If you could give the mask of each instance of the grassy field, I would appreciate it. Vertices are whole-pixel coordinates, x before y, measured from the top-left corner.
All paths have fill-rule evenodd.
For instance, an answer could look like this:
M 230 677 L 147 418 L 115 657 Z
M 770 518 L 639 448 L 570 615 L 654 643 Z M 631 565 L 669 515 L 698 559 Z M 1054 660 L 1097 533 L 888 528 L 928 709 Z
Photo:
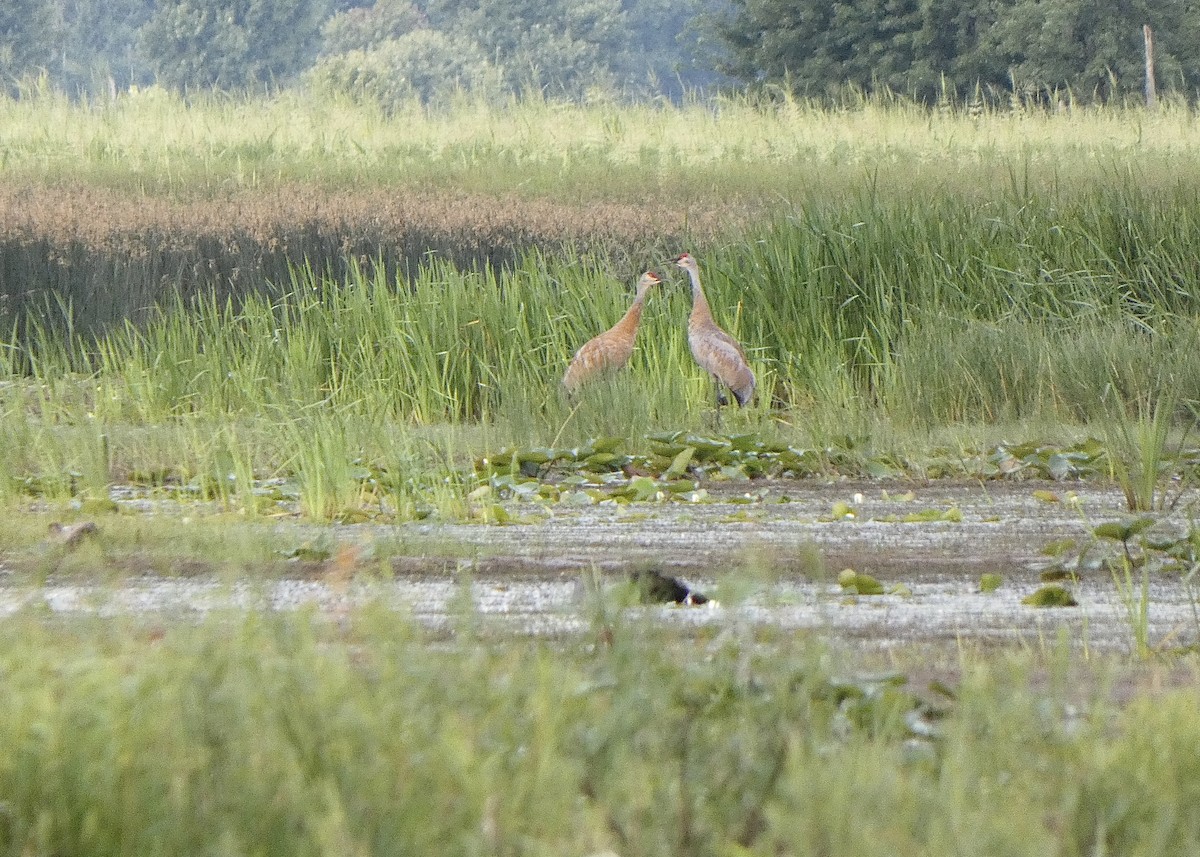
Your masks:
M 1200 400 L 1200 150 L 1190 109 L 962 112 L 869 101 L 835 110 L 719 99 L 674 106 L 563 105 L 533 101 L 380 114 L 288 95 L 269 102 L 177 97 L 152 89 L 85 106 L 47 95 L 0 105 L 0 508 L 0 570 L 22 582 L 136 572 L 251 578 L 280 573 L 280 524 L 454 522 L 515 523 L 506 501 L 531 496 L 551 506 L 689 496 L 707 479 L 804 478 L 1116 479 L 1135 510 L 1159 510 L 1193 483 L 1195 403 Z M 0 849 L 9 853 L 888 854 L 1174 855 L 1197 850 L 1193 653 L 1133 664 L 1048 651 L 971 651 L 931 664 L 918 651 L 858 659 L 808 635 L 673 634 L 637 611 L 596 603 L 595 629 L 584 638 L 537 643 L 492 637 L 466 609 L 452 633 L 433 639 L 393 609 L 365 608 L 340 617 L 226 614 L 189 625 L 125 618 L 69 621 L 26 607 L 0 621 Z M 760 383 L 750 408 L 716 412 L 712 388 L 687 352 L 687 280 L 666 261 L 685 249 L 697 255 L 716 319 L 744 343 Z M 667 280 L 651 295 L 629 371 L 568 401 L 558 383 L 575 348 L 619 318 L 646 268 Z M 77 553 L 46 542 L 46 521 L 101 520 L 106 538 Z M 129 519 L 112 497 L 142 499 L 173 520 L 203 509 L 196 527 Z
M 104 493 L 112 481 L 250 484 L 262 479 L 296 478 L 321 495 L 304 506 L 321 517 L 355 506 L 366 474 L 399 473 L 417 494 L 461 476 L 464 463 L 505 447 L 560 449 L 618 436 L 632 453 L 647 451 L 647 435 L 681 430 L 754 437 L 767 446 L 849 451 L 920 472 L 933 433 L 958 432 L 949 445 L 976 452 L 1003 439 L 1069 445 L 1153 411 L 1166 391 L 1174 417 L 1200 399 L 1199 296 L 1194 249 L 1200 242 L 1200 174 L 1189 109 L 1173 104 L 1155 113 L 1101 108 L 1055 113 L 934 111 L 874 100 L 832 111 L 788 101 L 765 105 L 733 100 L 636 107 L 521 101 L 499 111 L 466 100 L 451 110 L 373 114 L 348 105 L 286 96 L 270 102 L 179 98 L 150 89 L 83 106 L 50 95 L 0 103 L 6 130 L 0 186 L 0 331 L 0 430 L 20 440 L 0 461 L 0 495 Z M 698 255 L 716 316 L 746 346 L 760 383 L 751 409 L 714 415 L 712 387 L 691 361 L 683 332 L 689 301 L 685 278 L 665 261 L 685 248 Z M 653 294 L 627 377 L 567 402 L 556 383 L 575 348 L 621 316 L 639 271 L 657 267 L 669 280 Z
M 216 616 L 194 627 L 103 621 L 50 625 L 34 614 L 8 617 L 2 627 L 0 735 L 7 749 L 0 767 L 0 849 L 13 854 L 569 854 L 851 854 L 1176 855 L 1198 847 L 1193 669 L 1154 667 L 1131 676 L 1127 666 L 1014 653 L 913 666 L 911 683 L 895 668 L 866 672 L 809 638 L 764 639 L 752 650 L 727 637 L 684 641 L 627 619 L 601 637 L 553 644 L 499 642 L 465 615 L 454 645 L 433 645 L 390 609 L 363 608 L 333 626 L 306 615 Z

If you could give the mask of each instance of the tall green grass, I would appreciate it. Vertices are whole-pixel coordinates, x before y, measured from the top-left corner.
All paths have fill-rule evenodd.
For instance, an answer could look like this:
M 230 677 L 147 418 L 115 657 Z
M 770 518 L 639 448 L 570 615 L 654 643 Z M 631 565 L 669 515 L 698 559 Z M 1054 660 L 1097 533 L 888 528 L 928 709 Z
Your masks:
M 7 481 L 34 479 L 47 492 L 100 491 L 105 479 L 168 472 L 245 507 L 255 478 L 300 479 L 313 511 L 355 504 L 369 475 L 430 466 L 440 479 L 473 455 L 507 444 L 548 445 L 680 429 L 751 431 L 803 442 L 984 423 L 1054 424 L 1083 431 L 1109 418 L 1112 402 L 1154 402 L 1166 388 L 1183 404 L 1200 400 L 1200 274 L 1200 164 L 1187 111 L 1082 110 L 1058 115 L 990 113 L 972 117 L 869 102 L 845 110 L 721 100 L 670 107 L 565 106 L 536 101 L 383 117 L 325 101 L 178 101 L 152 91 L 83 107 L 46 98 L 0 104 L 11 125 L 3 177 L 35 186 L 87 186 L 88 212 L 116 187 L 109 235 L 104 217 L 57 211 L 53 223 L 21 209 L 22 192 L 3 197 L 21 215 L 0 304 L 0 429 L 24 442 L 6 452 Z M 687 281 L 665 260 L 685 248 L 698 256 L 716 318 L 745 345 L 760 381 L 755 407 L 714 413 L 712 388 L 687 353 Z M 669 280 L 651 295 L 629 372 L 569 402 L 557 384 L 574 349 L 621 317 L 639 272 L 657 267 Z M 438 234 L 446 249 L 392 253 L 369 198 L 345 188 L 357 181 L 384 188 L 465 188 L 477 193 Z M 246 191 L 260 188 L 268 209 L 284 187 L 331 194 L 328 213 L 296 204 L 298 223 L 278 224 Z M 434 193 L 390 214 L 406 223 L 456 197 Z M 146 251 L 146 236 L 178 244 L 179 255 Z M 565 210 L 576 220 L 565 233 L 546 226 Z M 632 230 L 614 229 L 614 216 L 639 212 Z M 280 236 L 307 249 L 279 256 Z M 674 210 L 669 228 L 655 232 L 657 213 Z M 447 426 L 453 442 L 429 440 Z
M 9 178 L 82 183 L 189 197 L 223 196 L 238 188 L 261 189 L 301 181 L 327 188 L 371 185 L 441 187 L 489 194 L 517 189 L 529 197 L 552 196 L 571 201 L 609 199 L 635 201 L 670 191 L 684 206 L 710 202 L 714 195 L 743 199 L 792 197 L 815 182 L 836 191 L 877 172 L 884 181 L 944 177 L 949 162 L 977 178 L 980 191 L 1013 175 L 1013 158 L 1030 169 L 1016 181 L 1052 179 L 1067 185 L 1132 159 L 1156 172 L 1190 172 L 1196 148 L 1190 107 L 1171 102 L 1154 112 L 1116 107 L 1089 107 L 1054 113 L 989 109 L 969 115 L 950 110 L 931 111 L 896 98 L 869 98 L 833 109 L 791 99 L 770 102 L 749 98 L 694 98 L 683 104 L 558 103 L 530 95 L 499 105 L 465 97 L 441 110 L 414 103 L 388 114 L 361 105 L 295 91 L 267 100 L 193 94 L 185 99 L 156 87 L 82 105 L 50 92 L 0 100 L 0 121 L 6 129 L 3 168 Z
M 787 853 L 933 855 L 966 853 L 1176 855 L 1200 848 L 1193 706 L 1190 691 L 1139 692 L 1135 675 L 1122 712 L 1091 682 L 1023 657 L 963 661 L 946 666 L 961 677 L 951 701 L 917 680 L 907 689 L 840 656 L 835 674 L 828 653 L 804 637 L 770 640 L 743 651 L 735 635 L 710 642 L 681 640 L 628 615 L 612 629 L 611 644 L 477 641 L 468 629 L 487 630 L 463 616 L 460 638 L 435 646 L 394 611 L 380 607 L 351 611 L 339 631 L 306 614 L 220 615 L 198 623 L 142 624 L 116 619 L 59 624 L 21 613 L 0 626 L 0 740 L 0 846 L 6 853 L 169 854 L 219 853 L 306 854 L 770 854 Z
M 872 431 L 872 425 L 919 431 L 950 424 L 1037 422 L 1082 427 L 1108 419 L 1112 402 L 1154 400 L 1167 389 L 1179 402 L 1200 401 L 1200 289 L 1190 262 L 1200 227 L 1188 196 L 1150 196 L 1131 182 L 1080 196 L 972 201 L 939 193 L 883 199 L 871 192 L 813 204 L 726 243 L 699 248 L 707 291 L 718 320 L 745 345 L 761 382 L 754 407 L 714 413 L 712 385 L 690 358 L 685 337 L 690 297 L 685 278 L 660 256 L 616 262 L 603 253 L 576 257 L 529 251 L 515 268 L 464 269 L 433 259 L 406 278 L 352 263 L 345 278 L 297 268 L 288 283 L 240 298 L 175 299 L 146 320 L 93 338 L 44 319 L 5 345 L 7 369 L 0 419 L 9 435 L 29 439 L 5 464 L 10 474 L 36 473 L 99 493 L 103 475 L 155 470 L 166 459 L 175 473 L 245 498 L 254 477 L 300 477 L 315 514 L 354 504 L 364 469 L 384 467 L 400 435 L 443 425 L 482 431 L 466 448 L 399 442 L 407 461 L 460 459 L 502 445 L 578 444 L 590 437 L 615 435 L 631 439 L 683 427 L 778 434 L 805 442 Z M 651 294 L 630 368 L 616 381 L 595 386 L 573 401 L 565 397 L 558 382 L 575 348 L 622 316 L 639 269 L 657 267 L 668 279 Z M 135 451 L 151 435 L 150 456 Z
M 928 423 L 1050 416 L 1076 421 L 1102 417 L 1101 396 L 1109 390 L 1131 399 L 1155 393 L 1166 377 L 1182 400 L 1198 398 L 1194 319 L 1200 316 L 1200 284 L 1190 263 L 1200 231 L 1198 200 L 1149 198 L 1128 187 L 1115 214 L 1112 189 L 1097 197 L 975 203 L 935 193 L 919 198 L 880 200 L 868 195 L 817 205 L 702 253 L 704 279 L 719 320 L 744 343 L 759 373 L 763 402 L 802 411 L 818 408 L 878 408 L 908 421 Z M 685 282 L 664 258 L 644 258 L 617 265 L 603 255 L 575 259 L 529 251 L 515 269 L 464 270 L 433 260 L 406 279 L 354 266 L 344 279 L 300 269 L 277 293 L 222 300 L 177 301 L 148 323 L 111 332 L 94 342 L 41 325 L 7 346 L 13 379 L 20 365 L 51 386 L 68 373 L 96 373 L 97 414 L 146 422 L 184 413 L 278 412 L 326 406 L 382 421 L 494 423 L 499 415 L 542 413 L 541 427 L 564 423 L 569 412 L 557 394 L 557 381 L 576 347 L 621 317 L 638 270 L 657 266 L 669 279 L 650 298 L 631 373 L 639 381 L 626 397 L 671 404 L 668 423 L 702 407 L 710 392 L 689 357 L 684 333 L 689 300 Z

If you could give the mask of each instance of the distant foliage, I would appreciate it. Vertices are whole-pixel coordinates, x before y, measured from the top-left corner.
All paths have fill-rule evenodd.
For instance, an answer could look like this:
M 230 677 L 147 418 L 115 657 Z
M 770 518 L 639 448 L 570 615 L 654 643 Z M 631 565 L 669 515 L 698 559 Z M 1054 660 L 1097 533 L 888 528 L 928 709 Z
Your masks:
M 724 5 L 725 0 L 644 0 L 635 4 L 611 0 L 433 0 L 420 8 L 404 0 L 379 0 L 373 6 L 346 10 L 331 17 L 322 30 L 322 58 L 308 79 L 322 86 L 389 105 L 414 92 L 425 101 L 436 100 L 446 89 L 471 89 L 475 95 L 516 94 L 533 91 L 554 97 L 580 98 L 616 92 L 637 95 L 667 94 L 678 99 L 685 89 L 714 81 L 714 74 L 699 60 L 704 32 L 693 24 L 706 9 Z M 429 49 L 444 46 L 446 55 Z
M 256 88 L 283 83 L 309 65 L 316 48 L 320 26 L 329 7 L 326 0 L 166 0 L 141 30 L 141 49 L 162 84 L 173 88 L 214 87 L 229 89 Z
M 611 71 L 607 58 L 620 50 L 622 37 L 626 34 L 624 14 L 620 0 L 431 0 L 427 7 L 431 24 L 438 29 L 470 34 L 482 50 L 501 70 L 507 87 L 514 91 L 532 88 L 559 94 L 579 94 L 591 86 L 610 83 Z
M 134 84 L 143 85 L 153 83 L 153 76 L 145 58 L 138 48 L 139 30 L 150 18 L 154 10 L 154 0 L 65 0 L 63 10 L 63 29 L 61 53 L 51 71 L 58 85 L 72 95 L 83 93 L 111 95 Z
M 897 93 L 930 104 L 948 100 L 1046 106 L 1139 99 L 1145 88 L 1142 25 L 1155 30 L 1156 85 L 1161 94 L 1194 100 L 1200 91 L 1200 19 L 1193 0 L 949 0 L 860 0 L 832 3 L 822 0 L 5 0 L 0 6 L 0 86 L 17 95 L 37 80 L 73 95 L 114 92 L 155 83 L 178 90 L 284 87 L 311 69 L 313 79 L 344 93 L 393 101 L 407 91 L 429 101 L 449 89 L 474 86 L 506 95 L 534 92 L 553 98 L 682 98 L 689 90 L 727 84 L 822 99 L 878 92 Z M 452 52 L 446 57 L 430 52 L 440 45 Z
M 0 82 L 11 94 L 17 90 L 16 83 L 23 78 L 35 77 L 50 66 L 54 58 L 54 46 L 60 32 L 54 6 L 47 0 L 6 0 L 0 7 Z
M 869 91 L 889 89 L 930 102 L 947 94 L 967 96 L 978 89 L 1019 93 L 1057 101 L 1123 98 L 1140 94 L 1145 85 L 1142 25 L 1149 24 L 1155 31 L 1158 88 L 1192 95 L 1200 85 L 1200 19 L 1186 0 L 1140 0 L 1116 5 L 1095 0 L 869 0 L 850 4 L 831 4 L 817 0 L 733 0 L 731 11 L 713 27 L 729 51 L 720 69 L 750 84 L 782 86 L 798 95 L 828 96 L 846 86 Z
M 1115 5 L 1094 0 L 1042 3 L 1022 0 L 997 25 L 997 43 L 1010 47 L 1017 86 L 1068 89 L 1084 99 L 1109 99 L 1140 94 L 1145 86 L 1143 24 L 1149 24 L 1154 29 L 1156 74 L 1158 88 L 1194 96 L 1200 84 L 1200 18 L 1193 3 L 1176 0 L 1139 0 Z
M 498 90 L 499 74 L 473 42 L 429 29 L 418 29 L 396 38 L 389 38 L 373 46 L 323 58 L 307 75 L 308 80 L 316 89 L 349 95 L 391 110 L 414 99 L 427 104 L 437 102 L 461 90 L 479 94 Z
M 353 8 L 336 13 L 323 24 L 321 35 L 322 42 L 321 49 L 323 55 L 334 55 L 358 51 L 368 51 L 388 41 L 398 39 L 420 28 L 428 27 L 428 19 L 419 8 L 407 0 L 378 0 L 374 6 Z
M 120 0 L 11 0 L 0 7 L 0 73 L 14 95 L 35 80 L 73 95 L 108 95 L 156 83 L 178 91 L 260 89 L 287 85 L 308 69 L 316 81 L 345 93 L 393 101 L 403 92 L 415 92 L 428 102 L 451 88 L 476 87 L 475 95 L 537 93 L 553 97 L 583 98 L 615 95 L 680 99 L 687 90 L 715 82 L 711 32 L 701 24 L 704 16 L 727 6 L 726 0 L 409 0 Z M 444 57 L 429 52 L 439 45 L 451 51 Z

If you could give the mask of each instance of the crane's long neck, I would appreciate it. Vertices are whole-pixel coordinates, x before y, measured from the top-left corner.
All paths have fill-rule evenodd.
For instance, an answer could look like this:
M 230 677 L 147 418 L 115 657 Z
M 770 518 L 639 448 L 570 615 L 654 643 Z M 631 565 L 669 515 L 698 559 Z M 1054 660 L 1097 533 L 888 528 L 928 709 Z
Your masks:
M 690 323 L 694 324 L 713 321 L 712 314 L 700 281 L 699 272 L 693 268 L 687 268 L 692 288 L 693 304 L 690 317 Z
M 633 332 L 638 327 L 648 292 L 648 287 L 639 286 L 634 300 L 626 312 L 613 328 L 617 330 Z

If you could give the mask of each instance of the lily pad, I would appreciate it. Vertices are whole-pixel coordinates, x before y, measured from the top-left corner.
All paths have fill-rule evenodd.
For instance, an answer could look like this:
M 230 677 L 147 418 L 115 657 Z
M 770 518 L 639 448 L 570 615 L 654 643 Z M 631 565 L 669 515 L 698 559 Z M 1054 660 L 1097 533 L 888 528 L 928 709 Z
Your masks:
M 674 457 L 671 464 L 662 474 L 664 479 L 669 480 L 677 478 L 683 475 L 686 471 L 697 449 L 692 446 L 687 446 L 677 454 Z
M 948 509 L 928 509 L 917 512 L 906 514 L 901 520 L 905 523 L 951 522 L 961 523 L 963 519 L 961 510 L 956 507 L 952 507 Z
M 838 581 L 842 588 L 860 595 L 881 595 L 885 593 L 884 586 L 875 578 L 869 575 L 858 573 L 848 567 L 839 573 Z
M 1022 604 L 1038 607 L 1073 607 L 1079 604 L 1069 590 L 1059 584 L 1048 584 L 1022 599 Z
M 1102 523 L 1093 529 L 1093 534 L 1098 537 L 1122 541 L 1126 541 L 1154 524 L 1156 520 L 1150 516 L 1141 516 L 1137 517 L 1128 517 L 1119 521 Z
M 630 481 L 628 488 L 632 491 L 632 499 L 639 501 L 645 501 L 656 497 L 660 489 L 659 485 L 655 480 L 648 477 L 636 477 Z
M 741 452 L 747 452 L 759 449 L 762 445 L 757 433 L 745 433 L 747 434 L 731 435 L 729 438 L 729 442 L 733 450 Z

